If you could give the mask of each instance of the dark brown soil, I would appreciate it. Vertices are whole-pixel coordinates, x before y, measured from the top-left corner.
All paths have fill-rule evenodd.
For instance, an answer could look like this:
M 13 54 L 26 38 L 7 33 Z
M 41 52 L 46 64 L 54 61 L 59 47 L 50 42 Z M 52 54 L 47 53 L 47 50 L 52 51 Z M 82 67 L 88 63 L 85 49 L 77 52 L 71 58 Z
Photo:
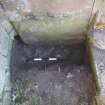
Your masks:
M 26 45 L 18 38 L 17 37 L 14 41 L 12 53 L 11 68 L 11 79 L 13 88 L 12 95 L 12 105 L 93 105 L 92 100 L 93 102 L 93 97 L 95 94 L 95 89 L 94 84 L 92 78 L 92 74 L 87 62 L 86 54 L 85 49 L 84 47 L 81 47 L 81 44 L 75 45 L 65 46 L 61 45 L 55 46 L 51 44 L 52 45 L 42 45 L 30 46 Z M 39 62 L 35 62 L 32 60 L 36 57 L 44 58 L 55 57 L 56 57 L 59 56 L 63 59 L 62 61 L 52 62 L 42 62 L 44 61 Z

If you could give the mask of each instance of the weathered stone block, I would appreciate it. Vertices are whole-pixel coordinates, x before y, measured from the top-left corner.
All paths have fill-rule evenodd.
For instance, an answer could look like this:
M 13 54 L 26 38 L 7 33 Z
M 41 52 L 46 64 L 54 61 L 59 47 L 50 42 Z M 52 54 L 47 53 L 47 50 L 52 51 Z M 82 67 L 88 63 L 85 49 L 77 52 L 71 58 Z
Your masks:
M 11 90 L 10 75 L 10 62 L 11 52 L 13 37 L 15 35 L 15 31 L 13 36 L 13 34 L 11 34 L 11 28 L 13 32 L 14 31 L 13 28 L 10 27 L 12 27 L 9 22 L 5 20 L 6 21 L 0 22 L 0 105 L 10 105 L 10 96 Z
M 57 42 L 65 40 L 74 39 L 81 39 L 81 41 L 84 37 L 84 34 L 82 34 L 86 32 L 87 22 L 87 20 L 83 20 L 79 21 L 79 18 L 71 20 L 70 19 L 54 20 L 41 20 L 35 21 L 37 20 L 26 20 L 19 23 L 20 22 L 15 22 L 13 23 L 19 35 L 20 35 L 24 42 L 29 43 L 27 44 L 32 44 L 36 42 L 45 41 L 45 42 L 52 41 L 57 41 Z
M 93 5 L 93 1 L 91 0 L 76 0 L 78 1 L 70 0 L 56 0 L 58 1 L 52 0 L 53 1 L 49 0 L 15 0 L 11 1 L 5 0 L 1 2 L 3 2 L 5 10 L 8 12 L 6 13 L 11 15 L 7 15 L 11 21 L 14 21 L 14 25 L 14 26 L 21 37 L 26 43 L 31 44 L 38 41 L 53 41 L 51 40 L 57 41 L 73 39 L 81 39 L 81 35 L 83 38 L 83 33 L 85 33 L 91 14 L 92 7 Z M 15 23 L 15 21 L 16 21 L 18 22 Z M 14 16 L 14 20 L 13 18 Z M 18 27 L 17 25 L 18 23 Z M 9 2 L 6 2 L 7 1 Z

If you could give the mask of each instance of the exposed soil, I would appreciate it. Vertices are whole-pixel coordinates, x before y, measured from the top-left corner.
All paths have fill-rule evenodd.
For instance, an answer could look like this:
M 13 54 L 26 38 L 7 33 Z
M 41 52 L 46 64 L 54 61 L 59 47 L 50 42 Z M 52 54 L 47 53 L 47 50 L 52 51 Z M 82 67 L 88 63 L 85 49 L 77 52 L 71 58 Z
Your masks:
M 81 44 L 75 45 L 65 46 L 61 45 L 55 46 L 51 44 L 51 45 L 44 45 L 29 46 L 24 44 L 20 39 L 21 38 L 16 38 L 14 41 L 12 53 L 11 66 L 12 70 L 11 71 L 11 79 L 13 88 L 12 95 L 12 105 L 93 105 L 92 100 L 93 102 L 93 97 L 95 94 L 95 87 L 93 82 L 92 75 L 91 71 L 88 65 L 88 62 L 86 58 L 85 46 L 81 47 L 80 48 Z M 54 62 L 48 62 L 44 61 L 36 62 L 33 59 L 36 57 L 45 58 L 54 57 L 58 57 L 62 58 L 62 60 Z

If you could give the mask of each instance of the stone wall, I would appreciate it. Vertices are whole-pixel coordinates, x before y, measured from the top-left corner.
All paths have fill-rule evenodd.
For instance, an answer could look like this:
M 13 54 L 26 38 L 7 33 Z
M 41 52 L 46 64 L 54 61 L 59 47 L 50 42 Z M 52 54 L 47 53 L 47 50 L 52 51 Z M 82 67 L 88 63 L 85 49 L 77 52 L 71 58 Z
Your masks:
M 98 105 L 105 105 L 105 0 L 95 0 L 95 1 L 92 13 L 93 22 L 91 23 L 93 23 L 88 35 L 90 42 L 90 46 L 92 57 L 92 59 L 89 59 L 93 61 L 93 65 L 96 72 L 94 73 L 96 73 L 96 77 L 99 89 L 98 94 L 97 92 L 96 100 Z M 95 16 L 94 14 L 97 12 L 97 13 Z
M 32 44 L 35 42 L 42 41 L 46 42 L 47 41 L 60 41 L 70 39 L 79 39 L 83 40 L 84 34 L 86 32 L 88 23 L 91 15 L 92 5 L 93 7 L 93 1 L 91 0 L 55 0 L 57 1 L 53 0 L 1 0 L 4 8 L 5 8 L 5 13 L 8 18 L 12 21 L 14 26 L 18 33 L 21 37 L 25 43 Z
M 12 43 L 15 33 L 12 27 L 8 21 L 3 21 L 1 22 L 0 20 L 0 105 L 9 105 L 10 103 L 11 86 L 10 79 L 10 61 L 11 53 Z

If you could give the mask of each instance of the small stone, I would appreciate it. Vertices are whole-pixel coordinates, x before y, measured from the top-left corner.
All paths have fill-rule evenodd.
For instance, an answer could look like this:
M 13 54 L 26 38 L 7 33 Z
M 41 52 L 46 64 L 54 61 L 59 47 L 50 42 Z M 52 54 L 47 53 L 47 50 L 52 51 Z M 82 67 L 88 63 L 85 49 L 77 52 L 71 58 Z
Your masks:
M 105 66 L 103 63 L 104 62 L 100 62 L 98 65 L 99 70 L 103 71 Z
M 61 71 L 61 69 L 59 65 L 58 70 L 60 73 Z
M 68 73 L 66 77 L 68 79 L 74 76 L 70 73 Z
M 35 88 L 38 89 L 38 85 L 35 85 Z

